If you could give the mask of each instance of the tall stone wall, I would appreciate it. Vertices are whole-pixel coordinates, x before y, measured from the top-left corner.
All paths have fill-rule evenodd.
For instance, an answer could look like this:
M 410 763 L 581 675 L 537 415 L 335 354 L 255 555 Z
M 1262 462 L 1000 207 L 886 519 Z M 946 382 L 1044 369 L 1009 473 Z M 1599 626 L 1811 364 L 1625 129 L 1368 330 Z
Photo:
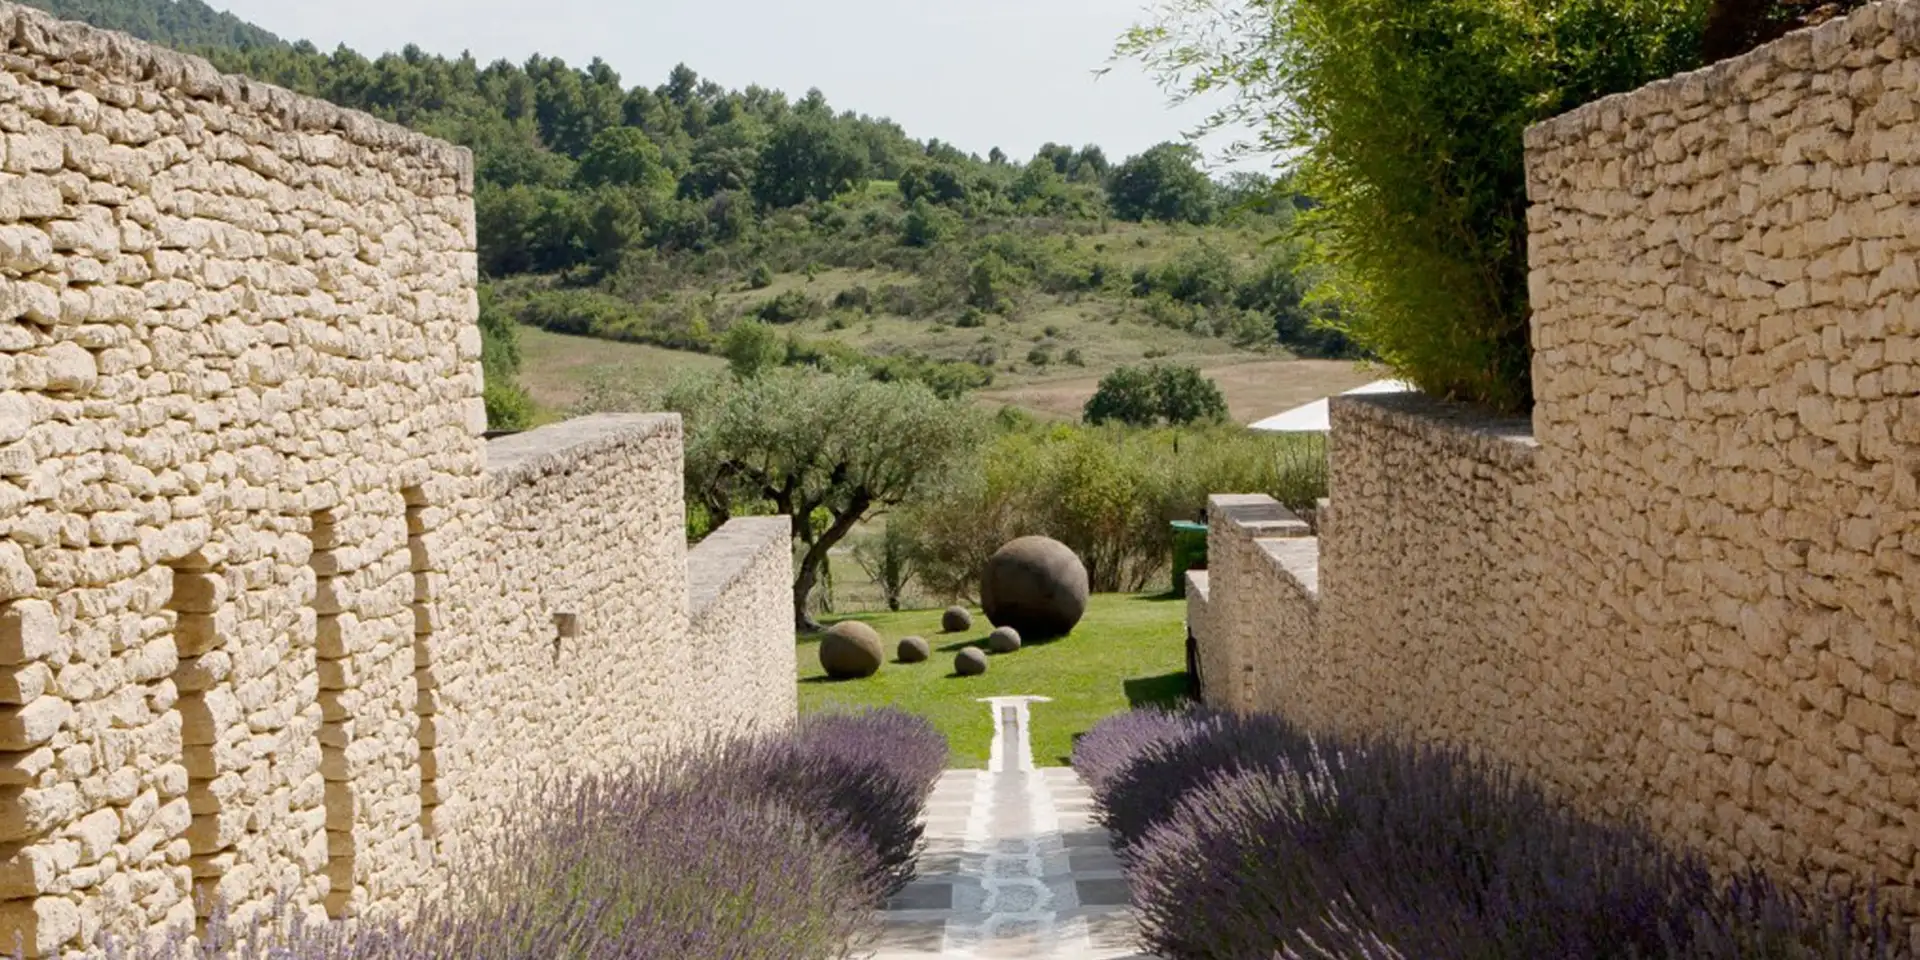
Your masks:
M 1819 889 L 1880 884 L 1902 910 L 1920 917 L 1920 375 L 1920 114 L 1920 1 L 1898 0 L 1790 37 L 1735 60 L 1590 105 L 1528 131 L 1535 410 L 1529 424 L 1492 421 L 1419 397 L 1342 398 L 1333 404 L 1332 515 L 1319 538 L 1287 542 L 1216 512 L 1212 538 L 1248 545 L 1211 564 L 1207 646 L 1259 672 L 1242 706 L 1282 709 L 1320 726 L 1440 738 L 1515 764 L 1594 813 L 1644 815 L 1670 839 L 1707 852 L 1723 867 L 1761 866 Z
M 679 424 L 673 418 L 603 418 L 484 445 L 471 160 L 465 151 L 317 101 L 213 71 L 207 63 L 0 2 L 0 941 L 38 956 L 77 950 L 104 930 L 126 935 L 193 927 L 216 899 L 242 924 L 283 896 L 300 910 L 342 916 L 389 914 L 444 881 L 460 847 L 482 846 L 500 808 L 532 780 L 658 750 L 688 735 L 786 722 L 794 711 L 784 528 L 762 523 L 729 529 L 746 548 L 705 553 L 690 576 L 727 585 L 740 632 L 723 638 L 695 628 L 680 510 Z
M 1920 230 L 1920 4 L 1901 0 L 1792 36 L 1737 61 L 1598 103 L 1528 132 L 1538 435 L 1544 481 L 1538 488 L 1541 632 L 1582 635 L 1616 667 L 1622 706 L 1648 704 L 1664 723 L 1659 751 L 1619 736 L 1603 744 L 1607 778 L 1623 791 L 1649 796 L 1654 813 L 1676 831 L 1739 860 L 1797 864 L 1817 874 L 1883 878 L 1913 891 L 1920 832 L 1920 440 Z

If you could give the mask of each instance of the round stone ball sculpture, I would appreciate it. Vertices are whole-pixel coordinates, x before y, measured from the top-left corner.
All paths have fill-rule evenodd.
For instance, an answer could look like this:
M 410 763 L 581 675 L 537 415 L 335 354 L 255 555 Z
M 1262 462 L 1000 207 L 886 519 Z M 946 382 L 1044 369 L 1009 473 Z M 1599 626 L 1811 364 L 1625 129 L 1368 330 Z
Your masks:
M 927 661 L 930 657 L 930 646 L 924 638 L 909 636 L 900 641 L 897 648 L 897 659 L 903 663 L 919 663 Z
M 832 625 L 819 645 L 819 658 L 823 668 L 829 676 L 838 679 L 862 678 L 871 676 L 880 669 L 885 654 L 882 638 L 872 627 L 860 622 L 847 621 Z
M 1070 633 L 1085 613 L 1089 592 L 1089 579 L 1083 563 L 1068 547 L 1048 537 L 1028 536 L 1006 543 L 988 560 L 981 579 L 981 605 L 989 621 L 996 626 L 1011 626 L 1027 641 L 1053 639 Z
M 945 633 L 958 633 L 972 629 L 973 619 L 971 614 L 965 607 L 954 606 L 946 609 L 942 617 L 942 628 Z
M 993 653 L 1002 654 L 1016 652 L 1021 648 L 1022 642 L 1019 632 L 1011 627 L 998 627 L 989 634 L 988 642 L 989 648 Z
M 984 674 L 987 670 L 988 661 L 984 652 L 976 647 L 967 647 L 957 654 L 955 660 L 955 672 L 962 676 L 976 676 Z

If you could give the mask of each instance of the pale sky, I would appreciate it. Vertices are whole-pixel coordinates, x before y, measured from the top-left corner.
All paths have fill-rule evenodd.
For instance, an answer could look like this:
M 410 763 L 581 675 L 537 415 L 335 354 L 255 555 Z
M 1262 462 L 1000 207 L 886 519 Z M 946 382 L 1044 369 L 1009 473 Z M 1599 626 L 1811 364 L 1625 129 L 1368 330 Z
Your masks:
M 289 40 L 308 39 L 325 51 L 343 43 L 369 56 L 415 43 L 428 52 L 452 56 L 468 49 L 483 64 L 503 56 L 519 64 L 536 51 L 582 67 L 598 55 L 620 73 L 623 85 L 659 86 L 678 62 L 731 90 L 755 83 L 800 97 L 811 87 L 820 87 L 835 108 L 891 118 L 917 139 L 937 138 L 983 156 L 996 145 L 1023 161 L 1045 142 L 1100 144 L 1115 162 L 1164 140 L 1177 140 L 1206 115 L 1197 103 L 1170 109 L 1165 95 L 1138 66 L 1129 62 L 1096 79 L 1117 38 L 1144 15 L 1142 0 L 723 0 L 632 3 L 593 0 L 209 0 Z M 1225 138 L 1201 143 L 1217 159 Z M 1259 169 L 1260 161 L 1240 161 L 1234 168 Z

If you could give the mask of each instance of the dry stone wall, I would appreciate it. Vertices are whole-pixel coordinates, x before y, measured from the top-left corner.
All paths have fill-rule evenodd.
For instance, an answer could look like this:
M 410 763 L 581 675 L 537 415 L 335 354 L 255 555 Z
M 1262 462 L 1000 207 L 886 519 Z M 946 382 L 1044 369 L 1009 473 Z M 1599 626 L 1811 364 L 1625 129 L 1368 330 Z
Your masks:
M 1215 511 L 1206 654 L 1250 665 L 1258 677 L 1236 693 L 1209 688 L 1232 706 L 1282 709 L 1318 726 L 1441 738 L 1515 764 L 1596 814 L 1642 814 L 1670 839 L 1707 852 L 1724 868 L 1763 867 L 1817 889 L 1879 885 L 1908 915 L 1920 917 L 1920 419 L 1920 2 L 1876 5 L 1717 66 L 1589 105 L 1528 131 L 1535 407 L 1531 423 L 1491 421 L 1421 397 L 1342 398 L 1333 403 L 1331 517 L 1318 540 L 1276 536 Z
M 763 523 L 748 554 L 710 557 L 738 611 L 706 617 L 739 632 L 723 637 L 693 628 L 680 501 L 679 426 L 673 418 L 604 418 L 484 445 L 470 154 L 318 101 L 215 72 L 204 62 L 0 2 L 0 943 L 20 937 L 32 957 L 78 951 L 103 931 L 136 936 L 196 926 L 216 897 L 244 924 L 280 897 L 312 915 L 382 915 L 442 882 L 463 847 L 483 847 L 497 810 L 533 779 L 668 747 L 676 737 L 790 720 L 793 639 L 785 617 L 786 555 Z

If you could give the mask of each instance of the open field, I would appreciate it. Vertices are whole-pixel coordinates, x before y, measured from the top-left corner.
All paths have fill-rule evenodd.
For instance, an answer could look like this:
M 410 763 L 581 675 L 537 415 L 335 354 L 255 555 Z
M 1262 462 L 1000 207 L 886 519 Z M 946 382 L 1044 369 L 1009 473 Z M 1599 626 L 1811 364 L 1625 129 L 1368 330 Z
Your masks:
M 646 396 L 685 371 L 712 371 L 724 368 L 724 360 L 710 355 L 593 338 L 558 334 L 523 326 L 519 334 L 523 360 L 520 379 L 541 409 L 541 422 L 550 422 L 586 398 L 596 387 L 609 387 L 623 397 Z M 1230 353 L 1177 353 L 1160 358 L 1163 362 L 1194 362 L 1220 385 L 1234 420 L 1246 424 L 1300 404 L 1366 383 L 1383 375 L 1346 361 L 1276 359 L 1251 360 L 1252 353 L 1228 349 Z M 1105 341 L 1088 351 L 1107 362 L 1080 375 L 1062 374 L 1056 365 L 1051 379 L 1025 379 L 1017 374 L 1001 374 L 1003 384 L 976 394 L 980 400 L 994 406 L 1015 405 L 1044 416 L 1076 420 L 1104 372 L 1123 363 L 1150 362 L 1129 354 L 1124 342 Z M 875 331 L 908 324 L 898 318 L 875 318 Z M 1226 346 L 1221 342 L 1177 335 L 1198 345 Z M 1071 336 L 1070 328 L 1062 328 L 1060 336 Z
M 882 633 L 889 659 L 874 677 L 856 680 L 826 679 L 817 659 L 818 637 L 799 639 L 800 704 L 803 712 L 831 707 L 894 706 L 927 716 L 949 738 L 953 767 L 985 767 L 993 728 L 989 709 L 978 698 L 1035 694 L 1051 700 L 1031 706 L 1033 756 L 1037 766 L 1067 765 L 1074 739 L 1100 719 L 1133 706 L 1178 701 L 1185 691 L 1185 603 L 1163 595 L 1096 595 L 1075 633 L 1059 640 L 1031 645 L 1011 654 L 991 655 L 987 674 L 966 679 L 953 674 L 953 657 L 963 646 L 983 645 L 992 626 L 975 610 L 975 629 L 960 635 L 940 635 L 938 610 L 863 615 L 849 618 L 866 621 Z M 927 638 L 934 651 L 929 662 L 908 665 L 891 659 L 899 639 L 913 634 Z
M 524 325 L 518 331 L 523 364 L 518 378 L 540 408 L 539 424 L 563 418 L 565 412 L 583 400 L 598 383 L 604 383 L 628 396 L 644 395 L 670 382 L 674 377 L 687 370 L 717 370 L 725 366 L 725 361 L 708 355 L 594 338 L 557 334 Z
M 1201 370 L 1221 387 L 1234 422 L 1250 423 L 1316 399 L 1349 390 L 1384 376 L 1382 372 L 1348 361 L 1300 360 L 1271 360 L 1250 362 L 1201 364 Z M 1086 401 L 1096 392 L 1100 376 L 1089 375 L 981 391 L 980 399 L 998 405 L 1013 405 L 1048 416 L 1078 420 Z

